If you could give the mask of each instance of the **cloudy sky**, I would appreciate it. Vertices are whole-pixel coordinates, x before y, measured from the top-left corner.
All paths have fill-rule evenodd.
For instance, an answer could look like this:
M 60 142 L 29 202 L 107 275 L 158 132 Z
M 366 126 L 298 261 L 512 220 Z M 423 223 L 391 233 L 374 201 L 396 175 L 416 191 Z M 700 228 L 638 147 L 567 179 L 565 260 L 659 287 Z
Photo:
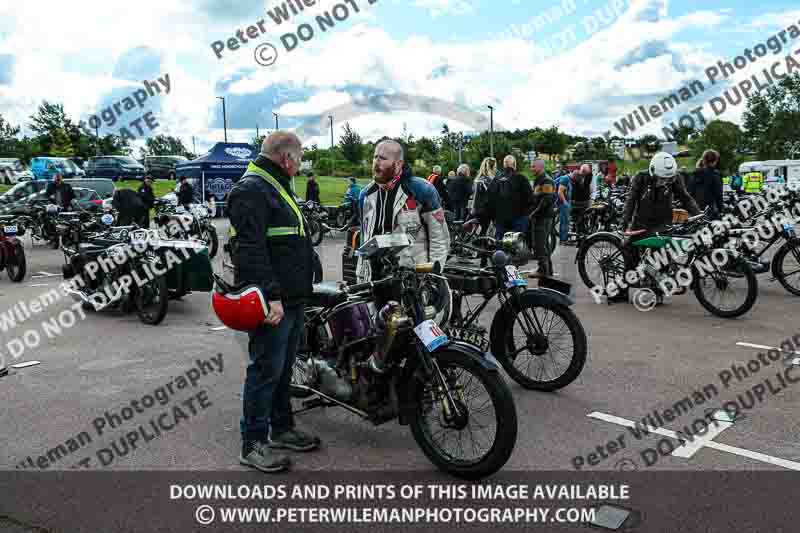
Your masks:
M 274 127 L 273 111 L 279 114 L 281 127 L 301 130 L 307 144 L 330 145 L 327 115 L 333 115 L 336 140 L 346 119 L 366 138 L 402 135 L 404 130 L 417 136 L 438 134 L 444 122 L 454 131 L 477 131 L 488 127 L 488 105 L 493 105 L 497 129 L 558 126 L 570 132 L 592 135 L 604 132 L 639 105 L 650 105 L 697 78 L 709 89 L 688 103 L 699 106 L 726 87 L 771 65 L 800 46 L 800 38 L 737 73 L 735 77 L 712 87 L 703 71 L 720 60 L 727 61 L 800 20 L 796 1 L 570 0 L 324 0 L 279 25 L 268 15 L 285 2 L 274 0 L 102 0 L 8 0 L 0 3 L 0 115 L 23 127 L 42 100 L 61 102 L 75 120 L 85 119 L 141 89 L 143 81 L 170 74 L 171 92 L 150 98 L 144 107 L 125 112 L 113 128 L 100 128 L 109 133 L 153 109 L 161 132 L 180 137 L 189 148 L 194 135 L 200 153 L 223 138 L 221 103 L 216 96 L 226 97 L 229 141 L 250 141 L 257 126 L 263 131 Z M 264 32 L 233 50 L 226 47 L 218 60 L 211 43 L 225 42 L 263 20 Z M 262 43 L 273 44 L 279 55 L 271 66 L 258 65 L 253 54 Z M 315 34 L 288 52 L 285 45 L 301 24 L 308 24 Z M 328 11 L 335 26 L 322 31 L 316 17 Z M 722 118 L 739 121 L 742 107 L 728 109 Z M 661 132 L 661 123 L 655 123 L 636 133 Z

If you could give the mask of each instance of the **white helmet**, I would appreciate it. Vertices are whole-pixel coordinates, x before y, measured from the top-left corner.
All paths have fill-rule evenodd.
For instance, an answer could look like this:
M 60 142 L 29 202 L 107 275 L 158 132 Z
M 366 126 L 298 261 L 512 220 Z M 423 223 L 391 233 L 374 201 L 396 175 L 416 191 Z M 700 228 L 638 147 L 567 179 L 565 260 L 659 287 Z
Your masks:
M 665 178 L 671 178 L 676 176 L 678 172 L 678 166 L 674 157 L 668 153 L 664 152 L 658 152 L 651 160 L 649 167 L 649 171 L 650 175 Z

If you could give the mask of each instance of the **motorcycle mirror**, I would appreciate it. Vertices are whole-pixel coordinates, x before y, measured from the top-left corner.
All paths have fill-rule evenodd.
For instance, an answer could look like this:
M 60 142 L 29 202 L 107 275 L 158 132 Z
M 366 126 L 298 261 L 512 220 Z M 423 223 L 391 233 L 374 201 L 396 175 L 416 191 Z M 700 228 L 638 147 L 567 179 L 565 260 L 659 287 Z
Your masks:
M 494 253 L 492 257 L 492 261 L 494 265 L 500 268 L 504 268 L 508 263 L 508 256 L 504 251 L 499 250 Z

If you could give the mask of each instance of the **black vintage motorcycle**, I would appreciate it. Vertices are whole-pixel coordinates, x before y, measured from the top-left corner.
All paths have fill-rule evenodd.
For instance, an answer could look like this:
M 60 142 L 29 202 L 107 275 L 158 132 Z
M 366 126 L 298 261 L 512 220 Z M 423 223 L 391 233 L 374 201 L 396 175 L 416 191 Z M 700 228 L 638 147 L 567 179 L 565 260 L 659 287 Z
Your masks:
M 164 198 L 155 199 L 154 207 L 156 211 L 155 216 L 156 223 L 159 228 L 166 230 L 168 238 L 187 240 L 193 238 L 204 242 L 208 247 L 209 260 L 216 256 L 219 246 L 219 241 L 217 232 L 212 220 L 210 209 L 201 204 L 190 204 L 188 211 L 184 206 L 178 205 Z M 189 228 L 185 230 L 181 228 Z
M 163 265 L 149 243 L 152 236 L 148 231 L 132 227 L 109 227 L 105 232 L 87 235 L 85 241 L 62 247 L 66 264 L 62 266 L 62 273 L 65 280 L 77 277 L 75 285 L 67 290 L 74 299 L 83 303 L 83 308 L 90 311 L 100 311 L 108 309 L 117 309 L 127 313 L 135 310 L 143 324 L 158 325 L 166 316 L 168 304 L 168 287 Z M 104 222 L 110 225 L 114 221 L 108 214 Z
M 406 235 L 386 235 L 373 238 L 358 250 L 386 278 L 350 286 L 325 284 L 315 285 L 313 303 L 306 308 L 305 336 L 294 367 L 291 389 L 292 397 L 304 400 L 301 411 L 326 406 L 341 407 L 377 425 L 397 418 L 401 425 L 410 425 L 413 436 L 427 457 L 442 470 L 463 479 L 481 479 L 498 471 L 509 459 L 517 439 L 517 416 L 513 398 L 499 371 L 497 360 L 469 344 L 450 339 L 433 320 L 426 320 L 424 304 L 418 296 L 421 275 L 438 275 L 439 267 L 428 263 L 411 268 L 398 266 L 397 253 L 411 243 Z M 385 299 L 388 293 L 398 300 L 383 307 L 373 322 L 370 305 Z M 386 364 L 379 374 L 369 364 L 370 355 L 379 352 Z
M 501 251 L 463 244 L 464 249 L 470 250 L 480 259 L 491 258 L 491 265 L 485 268 L 448 262 L 445 272 L 453 297 L 453 311 L 444 330 L 452 337 L 474 344 L 484 351 L 490 350 L 511 377 L 525 388 L 546 391 L 554 391 L 569 385 L 579 376 L 585 364 L 587 353 L 587 336 L 579 319 L 571 309 L 570 284 L 545 277 L 539 277 L 539 288 L 529 288 L 527 280 L 515 265 L 509 264 L 508 256 Z M 478 321 L 483 312 L 496 297 L 501 307 L 494 313 L 489 330 Z

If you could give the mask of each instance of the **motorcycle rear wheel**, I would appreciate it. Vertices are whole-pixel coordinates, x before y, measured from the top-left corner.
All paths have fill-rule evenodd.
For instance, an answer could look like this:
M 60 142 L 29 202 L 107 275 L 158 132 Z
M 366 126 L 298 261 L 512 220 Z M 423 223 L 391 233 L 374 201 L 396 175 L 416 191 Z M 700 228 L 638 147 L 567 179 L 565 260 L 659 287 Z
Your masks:
M 201 239 L 208 243 L 209 251 L 209 259 L 214 259 L 217 253 L 219 244 L 218 241 L 218 236 L 215 228 L 210 224 L 202 231 Z
M 311 240 L 312 246 L 316 247 L 323 241 L 324 233 L 322 226 L 320 222 L 315 220 L 309 220 L 307 231 L 308 231 L 308 235 Z
M 500 373 L 486 369 L 478 362 L 463 355 L 445 350 L 436 354 L 436 359 L 454 397 L 458 413 L 445 414 L 436 384 L 416 380 L 413 393 L 418 406 L 416 416 L 411 417 L 410 426 L 414 438 L 426 456 L 440 469 L 456 477 L 468 480 L 482 479 L 500 470 L 510 458 L 516 443 L 518 426 L 516 409 L 511 392 Z M 464 457 L 489 433 L 487 451 L 474 457 Z M 470 388 L 480 384 L 486 393 L 479 396 Z M 456 440 L 458 445 L 455 450 L 447 450 L 445 443 Z M 445 432 L 445 437 L 440 443 L 435 438 Z M 487 420 L 486 425 L 477 423 L 478 418 Z M 469 429 L 477 430 L 479 434 L 475 435 L 471 430 L 467 436 Z
M 783 245 L 776 253 L 772 262 L 772 267 L 773 275 L 788 292 L 796 296 L 800 296 L 800 250 L 792 241 Z

